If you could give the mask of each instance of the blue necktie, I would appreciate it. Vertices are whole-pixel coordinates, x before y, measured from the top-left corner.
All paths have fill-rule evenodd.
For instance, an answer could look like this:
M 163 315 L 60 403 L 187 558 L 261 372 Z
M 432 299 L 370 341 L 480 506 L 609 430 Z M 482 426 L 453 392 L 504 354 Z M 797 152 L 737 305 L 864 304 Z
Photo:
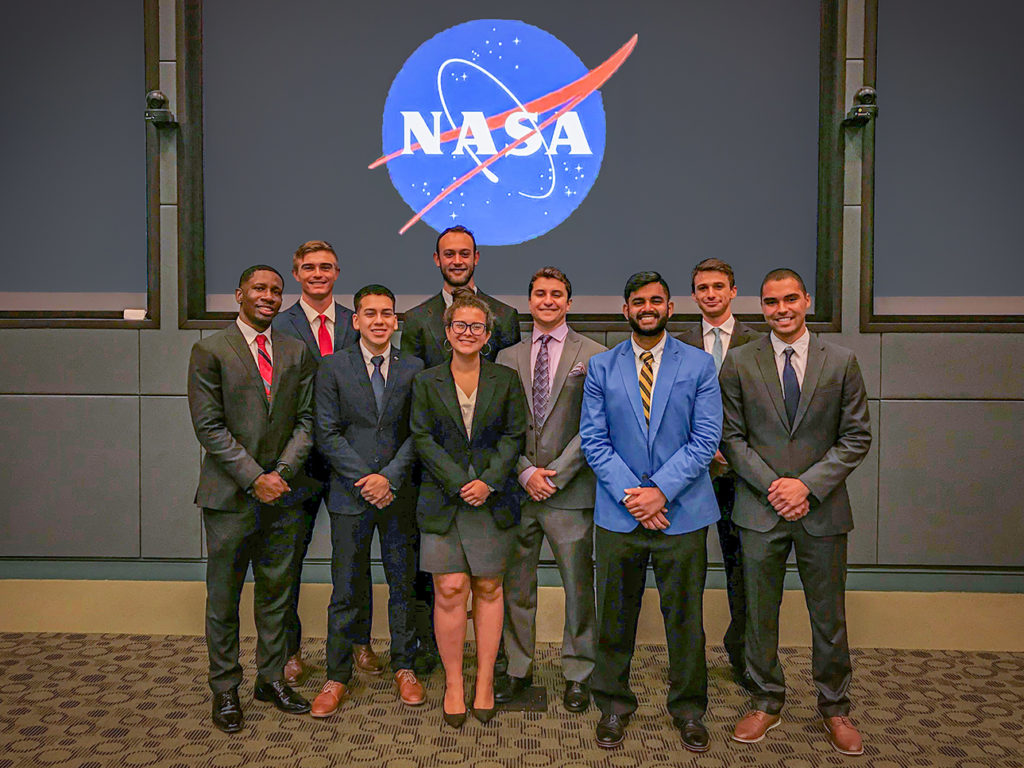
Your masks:
M 384 360 L 383 356 L 378 355 L 371 358 L 371 362 L 374 366 L 374 370 L 371 375 L 370 379 L 371 385 L 376 402 L 377 412 L 380 413 L 382 406 L 385 387 L 385 380 L 381 370 L 381 366 Z
M 716 368 L 716 372 L 720 372 L 724 358 L 723 346 L 721 336 L 721 329 L 713 326 L 712 331 L 715 337 L 713 344 L 712 353 Z
M 800 397 L 800 386 L 791 359 L 795 351 L 792 347 L 788 347 L 783 351 L 786 358 L 782 374 L 782 379 L 786 411 L 790 428 L 794 425 Z

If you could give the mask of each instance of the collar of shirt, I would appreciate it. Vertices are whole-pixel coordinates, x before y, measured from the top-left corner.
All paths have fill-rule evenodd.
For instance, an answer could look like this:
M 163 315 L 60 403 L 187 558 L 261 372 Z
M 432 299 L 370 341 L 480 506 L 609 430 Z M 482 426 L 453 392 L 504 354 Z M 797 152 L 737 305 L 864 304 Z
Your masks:
M 656 371 L 660 364 L 660 360 L 665 347 L 668 334 L 664 332 L 661 339 L 655 346 L 649 350 L 645 350 L 637 344 L 635 337 L 631 334 L 630 338 L 633 351 L 638 368 L 642 365 L 640 358 L 641 354 L 646 351 L 650 351 L 653 355 L 653 365 Z
M 256 360 L 258 351 L 258 346 L 256 343 L 256 338 L 261 332 L 242 321 L 241 318 L 236 318 L 236 324 L 242 333 L 247 345 Z M 266 346 L 266 350 L 269 357 L 273 359 L 271 335 L 271 329 L 268 327 L 266 331 L 262 332 L 267 339 Z
M 320 329 L 314 323 L 322 313 L 331 324 L 327 327 L 330 329 L 335 323 L 335 315 L 336 305 L 333 295 L 329 306 L 323 313 L 318 312 L 308 304 L 303 296 L 299 298 L 299 303 L 311 327 L 315 330 Z
M 785 349 L 792 347 L 794 351 L 791 362 L 797 375 L 798 381 L 802 387 L 807 362 L 810 338 L 810 334 L 805 327 L 803 335 L 791 343 L 784 342 L 771 331 L 770 338 L 781 382 L 783 370 L 785 366 Z
M 735 325 L 735 318 L 730 314 L 729 318 L 719 326 L 723 355 L 728 351 Z M 713 354 L 715 336 L 713 332 L 713 327 L 706 319 L 702 318 L 702 337 L 704 350 L 709 354 Z
M 568 326 L 564 321 L 563 323 L 551 331 L 547 332 L 541 330 L 535 327 L 532 333 L 532 343 L 536 344 L 542 335 L 547 335 L 551 336 L 552 340 L 563 343 L 568 333 Z
M 453 301 L 453 294 L 446 290 L 447 289 L 442 288 L 441 294 L 446 307 L 450 307 Z M 475 294 L 479 294 L 479 289 L 474 286 L 473 290 Z
M 369 376 L 373 374 L 374 367 L 372 360 L 375 354 L 366 347 L 362 338 L 359 339 L 359 347 Z M 388 374 L 390 361 L 392 353 L 392 347 L 389 341 L 388 347 L 381 354 L 384 360 L 381 366 L 381 372 L 386 381 Z

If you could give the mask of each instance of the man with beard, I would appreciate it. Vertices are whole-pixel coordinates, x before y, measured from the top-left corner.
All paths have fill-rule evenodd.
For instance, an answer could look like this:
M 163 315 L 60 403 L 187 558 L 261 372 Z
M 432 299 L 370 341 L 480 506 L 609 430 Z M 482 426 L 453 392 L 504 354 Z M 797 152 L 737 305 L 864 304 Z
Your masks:
M 442 364 L 451 357 L 451 349 L 447 348 L 443 316 L 447 307 L 451 305 L 453 291 L 461 286 L 473 290 L 490 306 L 494 319 L 494 327 L 489 341 L 481 353 L 493 363 L 499 351 L 521 341 L 518 313 L 515 309 L 479 291 L 475 285 L 474 273 L 480 257 L 472 232 L 459 224 L 441 232 L 437 239 L 433 256 L 443 278 L 442 290 L 434 296 L 404 313 L 401 341 L 401 352 L 422 359 L 427 369 Z M 416 661 L 416 672 L 426 674 L 433 670 L 439 661 L 432 626 L 433 588 L 431 575 L 419 571 L 416 583 L 419 655 Z M 500 654 L 498 672 L 504 672 L 504 658 Z
M 666 626 L 669 661 L 668 709 L 688 751 L 707 751 L 710 739 L 702 721 L 707 705 L 707 673 L 702 615 L 702 599 L 707 566 L 706 545 L 707 527 L 720 517 L 708 470 L 721 436 L 722 403 L 713 356 L 668 336 L 664 330 L 673 310 L 668 285 L 657 272 L 640 272 L 630 277 L 625 286 L 623 311 L 633 331 L 630 338 L 608 351 L 591 357 L 585 383 L 580 432 L 583 452 L 598 480 L 594 516 L 598 636 L 596 662 L 591 684 L 594 699 L 602 714 L 596 729 L 598 746 L 612 748 L 622 744 L 627 723 L 639 704 L 628 683 L 648 561 L 652 563 Z

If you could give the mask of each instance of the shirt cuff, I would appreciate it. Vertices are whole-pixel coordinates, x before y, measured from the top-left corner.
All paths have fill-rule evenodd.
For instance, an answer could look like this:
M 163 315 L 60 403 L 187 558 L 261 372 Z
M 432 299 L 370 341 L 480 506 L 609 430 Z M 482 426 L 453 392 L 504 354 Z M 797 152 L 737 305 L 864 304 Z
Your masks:
M 530 466 L 521 472 L 518 477 L 518 481 L 523 487 L 525 489 L 530 479 L 537 469 L 537 466 Z

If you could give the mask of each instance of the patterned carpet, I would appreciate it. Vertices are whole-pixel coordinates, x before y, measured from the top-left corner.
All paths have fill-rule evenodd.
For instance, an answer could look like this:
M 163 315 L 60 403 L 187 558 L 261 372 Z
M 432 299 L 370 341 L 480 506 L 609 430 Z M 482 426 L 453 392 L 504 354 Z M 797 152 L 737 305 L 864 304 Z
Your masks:
M 865 756 L 844 758 L 829 748 L 813 706 L 807 648 L 783 650 L 790 699 L 781 724 L 759 745 L 738 745 L 729 739 L 732 725 L 745 709 L 746 700 L 729 676 L 722 647 L 710 649 L 711 702 L 706 721 L 712 736 L 711 751 L 698 757 L 684 751 L 664 709 L 667 657 L 663 646 L 641 646 L 633 665 L 633 682 L 641 703 L 621 749 L 606 751 L 596 747 L 593 734 L 598 715 L 592 707 L 585 715 L 570 715 L 561 708 L 556 648 L 545 646 L 534 683 L 548 686 L 550 707 L 548 713 L 501 713 L 486 727 L 471 718 L 460 732 L 440 729 L 439 697 L 443 679 L 438 671 L 427 681 L 428 701 L 422 708 L 406 708 L 397 701 L 389 677 L 355 679 L 353 694 L 337 717 L 327 720 L 288 716 L 252 699 L 253 638 L 243 638 L 243 655 L 250 677 L 241 697 L 247 725 L 241 735 L 225 736 L 210 725 L 204 641 L 200 637 L 0 633 L 0 768 L 211 767 L 325 768 L 329 766 L 365 766 L 369 768 L 489 768 L 579 766 L 666 768 L 670 766 L 765 766 L 799 768 L 853 764 L 881 768 L 1024 768 L 1024 654 L 907 651 L 880 649 L 854 651 L 854 718 L 865 738 Z M 307 645 L 315 664 L 324 665 L 322 640 Z M 323 677 L 316 674 L 300 689 L 312 699 Z

